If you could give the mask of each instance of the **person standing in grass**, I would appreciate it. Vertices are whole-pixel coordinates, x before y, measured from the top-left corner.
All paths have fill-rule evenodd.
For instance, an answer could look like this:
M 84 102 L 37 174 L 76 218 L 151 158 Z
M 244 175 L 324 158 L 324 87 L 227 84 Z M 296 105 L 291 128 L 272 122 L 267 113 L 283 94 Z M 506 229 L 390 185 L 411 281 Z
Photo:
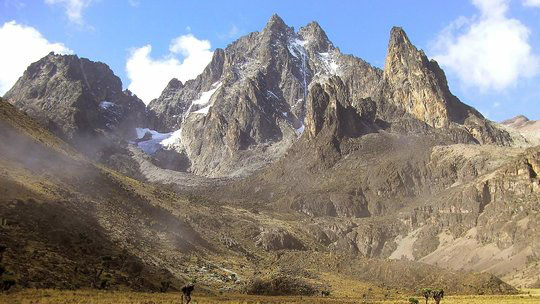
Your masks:
M 189 284 L 185 286 L 181 288 L 181 290 L 183 294 L 182 297 L 182 303 L 184 303 L 184 297 L 186 301 L 186 303 L 184 304 L 189 304 L 191 300 L 191 293 L 192 293 L 194 289 L 194 285 L 193 284 Z

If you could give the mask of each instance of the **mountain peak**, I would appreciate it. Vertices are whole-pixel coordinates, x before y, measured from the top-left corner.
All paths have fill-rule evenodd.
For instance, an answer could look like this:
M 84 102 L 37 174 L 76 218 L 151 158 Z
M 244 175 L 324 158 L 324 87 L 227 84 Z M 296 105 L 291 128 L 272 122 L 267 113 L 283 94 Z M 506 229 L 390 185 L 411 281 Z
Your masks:
M 265 27 L 265 30 L 278 30 L 288 27 L 280 16 L 274 13 L 271 17 L 267 23 Z
M 391 35 L 390 33 L 391 38 L 398 39 L 404 39 L 408 42 L 410 43 L 407 35 L 403 28 L 398 26 L 393 26 L 391 30 Z
M 55 133 L 64 139 L 76 141 L 89 136 L 96 136 L 102 130 L 120 133 L 132 133 L 132 127 L 144 120 L 145 107 L 141 100 L 123 91 L 121 81 L 106 64 L 79 57 L 75 55 L 66 55 L 51 53 L 30 65 L 16 83 L 5 95 L 8 100 L 18 108 L 24 111 L 30 116 L 47 126 Z M 38 109 L 48 109 L 42 112 Z
M 323 52 L 327 52 L 330 45 L 332 45 L 327 36 L 325 32 L 317 22 L 313 21 L 301 28 L 298 32 L 304 39 L 304 40 L 308 40 L 312 42 L 316 46 L 319 51 Z
M 394 26 L 391 30 L 388 48 L 388 51 L 391 52 L 392 50 L 396 50 L 409 49 L 413 47 L 414 47 L 410 41 L 405 31 L 400 27 Z
M 457 100 L 450 92 L 447 83 L 445 74 L 435 61 L 430 61 L 422 50 L 417 49 L 411 42 L 402 27 L 393 27 L 391 31 L 384 71 L 385 82 L 392 88 L 392 94 L 388 98 L 414 116 L 429 125 L 436 128 L 447 127 L 452 121 L 459 122 L 464 120 L 470 109 Z
M 514 117 L 503 121 L 500 123 L 504 125 L 518 127 L 523 125 L 530 121 L 526 116 L 522 115 L 518 115 Z
M 171 88 L 178 89 L 183 87 L 183 83 L 179 80 L 176 78 L 172 78 L 167 85 L 167 87 Z
M 504 124 L 508 124 L 516 122 L 525 122 L 529 121 L 528 117 L 527 117 L 523 115 L 518 115 L 514 117 L 503 121 L 500 123 Z
M 304 28 L 307 30 L 314 32 L 320 32 L 324 33 L 324 31 L 320 25 L 315 21 L 311 21 L 311 22 L 307 24 Z

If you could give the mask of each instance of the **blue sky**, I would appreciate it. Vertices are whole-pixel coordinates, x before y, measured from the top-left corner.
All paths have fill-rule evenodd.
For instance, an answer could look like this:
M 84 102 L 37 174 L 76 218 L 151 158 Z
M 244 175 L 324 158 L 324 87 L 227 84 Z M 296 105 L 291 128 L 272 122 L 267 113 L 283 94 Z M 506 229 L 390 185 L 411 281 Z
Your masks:
M 464 0 L 442 1 L 424 0 L 350 1 L 249 1 L 98 0 L 0 0 L 0 38 L 5 40 L 0 55 L 0 69 L 18 74 L 31 62 L 51 51 L 70 53 L 107 63 L 122 80 L 125 88 L 130 88 L 147 102 L 158 93 L 172 74 L 183 80 L 190 78 L 203 68 L 215 48 L 223 48 L 239 37 L 253 31 L 261 30 L 271 15 L 276 12 L 291 26 L 298 28 L 313 20 L 319 22 L 335 45 L 343 52 L 355 55 L 383 69 L 390 28 L 395 25 L 402 26 L 416 46 L 425 50 L 427 55 L 438 60 L 446 71 L 451 90 L 464 102 L 474 106 L 491 119 L 498 121 L 519 114 L 524 114 L 533 119 L 540 119 L 540 0 Z M 0 86 L 9 87 L 18 76 L 0 76 Z

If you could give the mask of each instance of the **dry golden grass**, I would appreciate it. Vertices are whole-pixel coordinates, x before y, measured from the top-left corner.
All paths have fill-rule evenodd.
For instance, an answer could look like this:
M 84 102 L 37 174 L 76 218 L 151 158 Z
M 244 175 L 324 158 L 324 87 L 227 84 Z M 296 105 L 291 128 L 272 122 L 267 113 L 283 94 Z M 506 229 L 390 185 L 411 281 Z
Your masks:
M 180 303 L 180 293 L 155 293 L 113 292 L 90 290 L 64 291 L 54 290 L 25 290 L 14 293 L 0 296 L 0 303 L 5 304 L 100 304 L 175 304 Z M 363 298 L 353 297 L 330 297 L 326 298 L 314 297 L 275 297 L 240 295 L 202 296 L 194 294 L 192 304 L 208 304 L 212 303 L 225 304 L 245 304 L 310 303 L 316 304 L 359 303 L 408 303 L 409 295 L 384 301 L 372 301 L 364 302 Z M 463 304 L 517 304 L 540 303 L 540 289 L 529 289 L 518 295 L 496 296 L 450 296 L 443 299 L 442 303 Z M 429 303 L 435 303 L 431 299 Z

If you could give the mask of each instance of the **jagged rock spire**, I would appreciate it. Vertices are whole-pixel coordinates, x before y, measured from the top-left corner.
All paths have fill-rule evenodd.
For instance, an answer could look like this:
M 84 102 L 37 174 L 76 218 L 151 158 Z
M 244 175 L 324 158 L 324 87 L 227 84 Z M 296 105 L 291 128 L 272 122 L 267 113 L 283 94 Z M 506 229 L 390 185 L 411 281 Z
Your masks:
M 387 98 L 399 106 L 405 108 L 409 113 L 433 127 L 439 128 L 448 126 L 450 122 L 449 108 L 451 101 L 451 95 L 449 92 L 443 72 L 439 69 L 437 64 L 429 61 L 423 51 L 419 50 L 412 44 L 403 29 L 399 27 L 394 27 L 391 31 L 384 71 L 384 79 L 386 86 Z

